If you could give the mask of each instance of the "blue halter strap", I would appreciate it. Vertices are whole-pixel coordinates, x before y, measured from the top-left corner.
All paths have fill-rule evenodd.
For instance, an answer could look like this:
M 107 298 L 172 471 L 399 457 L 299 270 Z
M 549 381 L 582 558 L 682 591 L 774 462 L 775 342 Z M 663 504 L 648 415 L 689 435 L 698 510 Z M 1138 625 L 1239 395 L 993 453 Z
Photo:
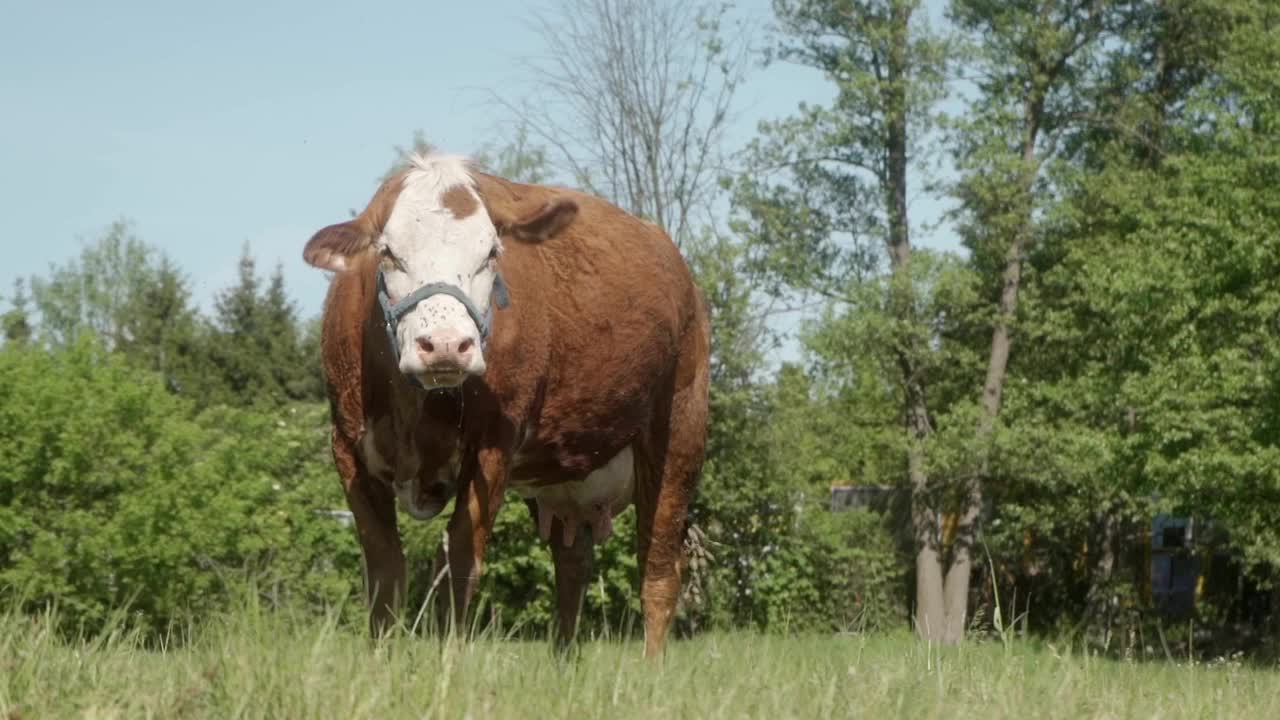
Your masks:
M 396 337 L 398 322 L 421 302 L 436 295 L 447 295 L 457 300 L 463 305 L 479 331 L 481 347 L 485 347 L 490 334 L 494 306 L 504 310 L 509 304 L 509 294 L 501 274 L 495 272 L 490 305 L 482 312 L 465 292 L 455 285 L 441 282 L 427 284 L 418 288 L 398 302 L 392 303 L 383 270 L 379 268 L 376 276 L 377 298 L 384 315 L 385 327 L 392 352 L 398 363 L 400 356 L 400 347 Z M 416 377 L 409 376 L 410 382 L 419 387 L 423 387 Z

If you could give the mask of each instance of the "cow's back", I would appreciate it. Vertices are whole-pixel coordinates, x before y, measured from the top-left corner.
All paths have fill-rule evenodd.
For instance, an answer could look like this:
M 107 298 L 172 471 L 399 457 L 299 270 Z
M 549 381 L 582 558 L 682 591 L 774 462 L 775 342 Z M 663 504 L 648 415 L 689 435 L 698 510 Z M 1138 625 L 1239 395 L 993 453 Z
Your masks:
M 516 185 L 514 191 L 527 193 L 524 202 L 536 205 L 539 195 L 571 198 L 579 205 L 578 217 L 563 232 L 541 243 L 507 241 L 501 268 L 510 287 L 511 308 L 498 314 L 491 349 L 493 364 L 485 381 L 509 398 L 533 390 L 530 426 L 536 430 L 533 446 L 551 452 L 566 471 L 588 471 L 602 466 L 646 430 L 660 386 L 671 382 L 683 334 L 701 329 L 702 305 L 691 274 L 674 244 L 659 227 L 631 216 L 599 198 L 563 189 Z

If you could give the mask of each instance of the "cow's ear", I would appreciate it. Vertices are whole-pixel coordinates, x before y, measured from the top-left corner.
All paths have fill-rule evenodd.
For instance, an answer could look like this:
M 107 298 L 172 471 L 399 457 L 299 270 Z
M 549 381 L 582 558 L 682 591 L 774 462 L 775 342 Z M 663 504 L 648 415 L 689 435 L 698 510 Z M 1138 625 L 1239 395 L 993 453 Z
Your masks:
M 372 237 L 358 221 L 350 221 L 325 227 L 313 235 L 304 248 L 303 257 L 305 262 L 318 268 L 336 271 L 343 271 L 350 267 L 356 256 L 365 252 L 372 246 Z
M 389 218 L 402 188 L 406 173 L 402 172 L 389 178 L 381 184 L 366 208 L 352 220 L 323 228 L 312 237 L 304 248 L 303 257 L 308 264 L 316 267 L 340 272 L 350 268 L 358 256 L 370 250 Z
M 577 203 L 567 198 L 556 198 L 546 202 L 541 208 L 510 225 L 509 229 L 516 236 L 527 241 L 542 241 L 557 235 L 575 220 L 579 211 Z

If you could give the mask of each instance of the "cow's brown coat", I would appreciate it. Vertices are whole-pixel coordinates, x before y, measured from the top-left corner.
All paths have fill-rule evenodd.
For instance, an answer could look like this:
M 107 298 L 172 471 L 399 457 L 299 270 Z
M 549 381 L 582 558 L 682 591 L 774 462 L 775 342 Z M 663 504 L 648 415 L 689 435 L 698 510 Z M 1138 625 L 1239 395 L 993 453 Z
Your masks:
M 324 307 L 323 352 L 333 418 L 333 451 L 366 559 L 366 577 L 375 629 L 393 617 L 405 583 L 405 565 L 397 529 L 393 485 L 417 472 L 426 501 L 441 505 L 456 491 L 456 503 L 449 525 L 448 562 L 456 617 L 463 618 L 478 579 L 485 546 L 507 485 L 513 478 L 547 483 L 578 482 L 627 447 L 634 448 L 638 542 L 647 654 L 660 652 L 672 619 L 684 564 L 682 544 L 688 507 L 703 461 L 707 415 L 709 328 L 705 307 L 682 257 L 663 231 L 595 197 L 564 189 L 518 184 L 476 172 L 477 191 L 505 242 L 500 267 L 509 288 L 510 307 L 496 311 L 484 377 L 470 377 L 457 393 L 422 391 L 409 386 L 392 356 L 374 297 L 375 258 L 365 252 L 334 278 Z M 558 526 L 552 534 L 561 640 L 572 637 L 589 573 L 592 542 L 580 535 L 572 547 L 563 547 Z M 310 263 L 336 245 L 348 252 L 375 239 L 394 204 L 400 177 L 385 183 L 359 218 L 320 230 L 303 253 Z M 462 459 L 454 483 L 440 482 L 451 455 Z M 369 458 L 370 444 L 385 467 Z

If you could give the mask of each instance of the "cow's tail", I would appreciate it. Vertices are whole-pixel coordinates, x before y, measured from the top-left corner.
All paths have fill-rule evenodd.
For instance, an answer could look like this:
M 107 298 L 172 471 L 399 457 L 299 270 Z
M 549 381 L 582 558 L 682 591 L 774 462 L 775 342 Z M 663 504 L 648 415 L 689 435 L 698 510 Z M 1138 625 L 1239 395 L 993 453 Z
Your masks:
M 710 542 L 702 528 L 688 518 L 685 524 L 682 559 L 683 566 L 681 574 L 683 582 L 676 613 L 683 617 L 687 623 L 696 628 L 701 623 L 696 619 L 705 615 L 707 607 L 707 594 L 710 577 L 710 565 L 715 560 L 709 549 Z

